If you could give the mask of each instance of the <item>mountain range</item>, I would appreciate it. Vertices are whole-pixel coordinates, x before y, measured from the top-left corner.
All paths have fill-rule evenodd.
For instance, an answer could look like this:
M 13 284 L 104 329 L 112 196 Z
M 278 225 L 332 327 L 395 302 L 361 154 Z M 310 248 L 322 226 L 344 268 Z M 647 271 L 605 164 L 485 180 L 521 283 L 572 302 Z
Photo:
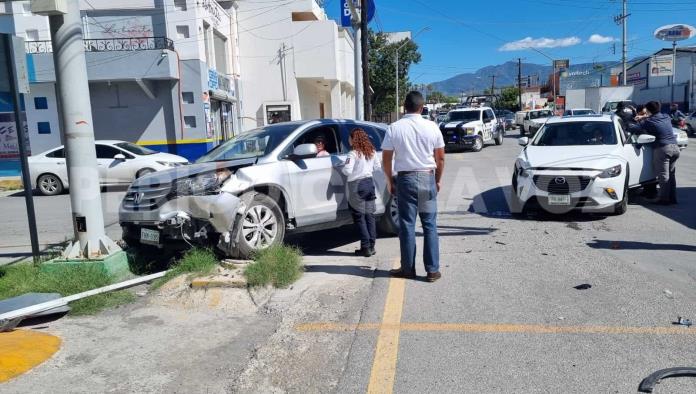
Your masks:
M 491 76 L 496 75 L 495 83 L 495 87 L 515 86 L 517 83 L 518 67 L 518 63 L 510 61 L 500 65 L 490 66 L 484 67 L 473 73 L 463 73 L 442 81 L 432 83 L 433 90 L 439 91 L 447 95 L 451 95 L 458 96 L 463 93 L 472 92 L 481 92 L 485 89 L 490 89 L 492 81 Z M 546 83 L 552 72 L 552 66 L 528 63 L 522 63 L 522 75 L 524 79 L 528 75 L 532 76 L 539 75 L 539 81 L 542 85 Z M 603 66 L 608 73 L 609 68 L 616 66 L 616 62 L 599 62 L 593 63 L 571 64 L 569 72 L 596 69 L 597 66 Z

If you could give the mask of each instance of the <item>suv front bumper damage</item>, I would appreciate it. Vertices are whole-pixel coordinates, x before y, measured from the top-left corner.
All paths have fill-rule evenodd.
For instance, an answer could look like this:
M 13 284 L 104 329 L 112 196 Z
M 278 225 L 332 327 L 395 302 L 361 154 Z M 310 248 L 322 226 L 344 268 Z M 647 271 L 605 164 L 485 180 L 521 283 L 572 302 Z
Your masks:
M 124 238 L 136 239 L 140 237 L 140 228 L 156 229 L 161 235 L 159 246 L 163 246 L 168 241 L 183 241 L 190 242 L 202 240 L 207 240 L 209 231 L 221 234 L 220 243 L 224 240 L 233 247 L 233 240 L 231 234 L 236 234 L 237 217 L 243 214 L 246 207 L 239 197 L 229 193 L 222 192 L 216 195 L 192 196 L 182 196 L 166 202 L 158 208 L 150 210 L 127 210 L 121 207 L 120 216 L 120 223 L 124 232 Z

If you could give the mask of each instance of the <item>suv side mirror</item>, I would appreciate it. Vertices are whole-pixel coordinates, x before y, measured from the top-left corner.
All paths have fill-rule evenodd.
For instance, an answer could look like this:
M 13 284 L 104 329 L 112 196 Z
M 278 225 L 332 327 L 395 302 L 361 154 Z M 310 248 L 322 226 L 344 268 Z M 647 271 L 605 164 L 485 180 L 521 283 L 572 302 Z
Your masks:
M 114 156 L 114 160 L 123 161 L 127 160 L 126 159 L 126 156 L 123 154 L 119 153 Z
M 288 157 L 292 160 L 301 159 L 313 158 L 317 156 L 318 151 L 316 145 L 311 143 L 306 144 L 302 144 L 294 148 L 293 153 Z
M 522 137 L 518 139 L 518 144 L 521 146 L 527 146 L 529 143 L 529 138 L 527 137 Z
M 641 145 L 651 144 L 651 143 L 655 142 L 656 138 L 655 136 L 646 134 L 640 134 L 642 135 L 638 135 L 633 138 L 634 144 Z

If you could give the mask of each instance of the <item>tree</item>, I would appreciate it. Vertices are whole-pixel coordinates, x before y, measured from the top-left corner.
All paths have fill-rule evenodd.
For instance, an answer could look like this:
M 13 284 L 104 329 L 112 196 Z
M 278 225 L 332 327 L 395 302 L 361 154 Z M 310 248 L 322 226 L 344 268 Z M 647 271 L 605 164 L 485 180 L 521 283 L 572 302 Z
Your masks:
M 385 33 L 376 33 L 370 29 L 369 36 L 369 55 L 370 81 L 374 94 L 372 94 L 372 105 L 374 113 L 380 114 L 393 112 L 396 107 L 395 97 L 396 85 L 396 51 L 399 46 L 404 45 L 399 51 L 399 93 L 400 101 L 404 98 L 410 85 L 408 78 L 409 69 L 412 64 L 417 64 L 421 59 L 417 44 L 410 40 L 389 43 Z
M 503 88 L 501 92 L 501 96 L 500 107 L 506 109 L 515 111 L 520 107 L 518 106 L 519 100 L 519 89 L 515 87 L 506 87 L 508 88 Z

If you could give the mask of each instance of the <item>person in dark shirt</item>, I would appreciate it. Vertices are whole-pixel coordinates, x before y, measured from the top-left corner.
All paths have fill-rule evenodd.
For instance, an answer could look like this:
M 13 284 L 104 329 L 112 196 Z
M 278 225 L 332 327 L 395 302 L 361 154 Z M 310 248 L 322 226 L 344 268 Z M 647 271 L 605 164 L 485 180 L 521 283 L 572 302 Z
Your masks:
M 627 106 L 624 102 L 620 102 L 617 104 L 617 108 L 615 112 L 616 116 L 618 116 L 621 124 L 624 130 L 624 132 L 628 132 L 629 130 L 635 123 L 634 119 L 637 115 L 635 111 L 631 106 Z
M 680 155 L 680 151 L 677 144 L 677 140 L 672 128 L 671 118 L 667 115 L 660 112 L 661 104 L 655 101 L 652 101 L 646 104 L 646 109 L 648 113 L 647 117 L 637 117 L 638 125 L 643 132 L 655 136 L 656 140 L 653 145 L 653 168 L 659 184 L 659 191 L 657 200 L 652 202 L 662 205 L 669 205 L 677 203 L 676 194 L 676 162 Z

